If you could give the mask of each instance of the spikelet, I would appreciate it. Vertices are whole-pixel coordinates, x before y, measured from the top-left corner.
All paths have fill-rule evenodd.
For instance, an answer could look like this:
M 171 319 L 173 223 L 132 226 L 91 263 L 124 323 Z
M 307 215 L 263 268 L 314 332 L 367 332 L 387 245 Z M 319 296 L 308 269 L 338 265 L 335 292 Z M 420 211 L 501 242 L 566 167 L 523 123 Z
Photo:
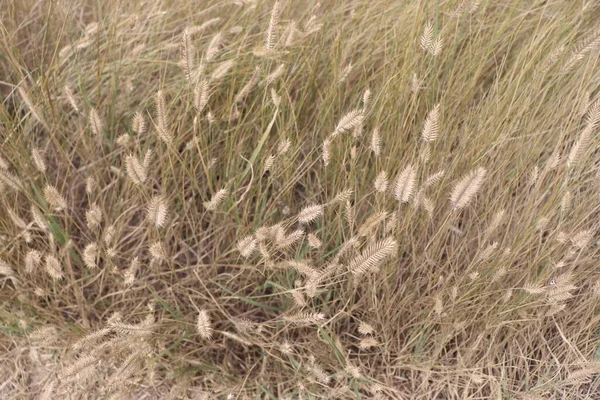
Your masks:
M 88 195 L 92 195 L 94 191 L 97 186 L 97 184 L 96 180 L 92 177 L 88 177 L 87 179 L 86 177 L 86 189 L 85 187 L 86 192 Z
M 374 232 L 378 225 L 382 223 L 387 219 L 388 215 L 387 211 L 377 211 L 364 221 L 361 225 L 358 230 L 358 236 L 361 237 L 369 236 Z
M 277 152 L 278 156 L 281 156 L 286 153 L 289 149 L 291 145 L 291 140 L 290 142 L 289 138 L 285 138 L 287 139 L 281 141 L 278 145 Z
M 363 350 L 367 350 L 374 347 L 378 347 L 379 343 L 375 338 L 371 337 L 365 337 L 361 339 L 359 343 L 359 348 Z
M 485 240 L 487 240 L 496 230 L 500 225 L 505 217 L 506 213 L 504 209 L 500 209 L 502 210 L 497 211 L 492 218 L 492 219 L 489 224 L 484 235 Z
M 420 39 L 420 45 L 422 49 L 428 52 L 433 56 L 437 56 L 441 52 L 442 48 L 442 39 L 439 37 L 434 37 L 433 26 L 429 21 L 425 27 L 424 32 Z
M 211 40 L 208 45 L 205 55 L 204 61 L 207 63 L 210 63 L 216 60 L 221 51 L 221 46 L 223 39 L 223 34 L 219 31 Z
M 567 166 L 572 167 L 577 163 L 588 146 L 591 135 L 600 122 L 600 98 L 590 107 L 586 117 L 586 125 L 582 132 L 570 151 L 567 161 Z
M 545 300 L 547 304 L 555 304 L 564 302 L 568 300 L 573 297 L 571 292 L 577 289 L 577 286 L 573 285 L 572 280 L 572 272 L 567 272 L 557 277 L 550 282 L 550 286 L 547 287 L 545 291 Z
M 582 249 L 586 247 L 590 242 L 592 239 L 594 235 L 594 229 L 587 229 L 589 230 L 585 230 L 575 233 L 570 239 L 572 243 L 574 248 Z
M 562 213 L 566 213 L 570 207 L 572 199 L 572 195 L 570 191 L 566 191 L 568 192 L 565 192 L 561 200 L 560 204 L 560 208 Z
M 89 243 L 85 248 L 83 252 L 83 260 L 85 265 L 90 269 L 94 269 L 98 267 L 97 263 L 99 255 L 99 249 L 97 243 Z
M 539 175 L 539 167 L 536 165 L 532 170 L 529 175 L 528 178 L 528 186 L 534 186 L 536 183 L 538 179 Z
M 584 384 L 589 383 L 593 375 L 598 374 L 600 371 L 597 366 L 595 367 L 585 367 L 569 373 L 566 379 L 561 383 L 564 385 L 576 385 L 580 386 Z
M 50 185 L 46 185 L 44 189 L 44 197 L 47 202 L 51 207 L 57 211 L 59 211 L 67 208 L 67 203 L 65 199 L 54 186 Z
M 25 272 L 30 274 L 34 272 L 41 264 L 42 258 L 42 253 L 36 250 L 29 250 L 25 258 Z
M 434 36 L 433 27 L 431 23 L 427 22 L 423 33 L 420 39 L 420 46 L 423 50 L 428 51 L 431 47 L 433 42 Z
M 257 241 L 253 234 L 245 237 L 238 242 L 237 247 L 242 257 L 246 258 L 250 257 L 257 247 Z
M 206 340 L 210 340 L 212 338 L 213 330 L 211 321 L 210 316 L 206 310 L 202 309 L 199 313 L 197 317 L 196 326 L 196 330 L 200 337 Z
M 479 167 L 471 172 L 456 184 L 450 198 L 454 211 L 460 210 L 468 204 L 478 192 L 485 177 L 487 172 L 484 168 Z
M 328 138 L 324 140 L 322 148 L 322 158 L 325 166 L 328 166 L 331 160 L 331 140 Z
M 357 126 L 362 124 L 364 120 L 363 110 L 353 110 L 348 113 L 341 118 L 335 128 L 332 134 L 332 138 L 333 137 L 339 134 L 347 132 L 353 129 Z
M 492 253 L 495 251 L 499 244 L 498 242 L 494 242 L 486 247 L 484 250 L 482 250 L 478 257 L 478 261 L 483 261 L 491 257 Z
M 395 256 L 398 248 L 397 242 L 392 237 L 388 237 L 369 245 L 366 249 L 362 251 L 360 255 L 351 260 L 347 268 L 353 273 L 356 278 L 370 271 L 376 271 L 387 258 Z
M 274 3 L 271 13 L 269 24 L 266 32 L 265 39 L 265 47 L 268 52 L 272 52 L 275 48 L 277 42 L 276 35 L 276 31 L 279 21 L 281 10 L 281 5 L 279 0 Z
M 445 170 L 441 170 L 429 176 L 425 181 L 422 186 L 426 188 L 434 185 L 438 183 L 445 174 Z
M 364 91 L 362 100 L 363 104 L 363 109 L 367 109 L 370 103 L 372 93 L 370 89 L 371 88 L 368 88 Z
M 389 183 L 386 171 L 382 170 L 377 176 L 374 183 L 375 190 L 380 193 L 382 193 L 386 192 Z
M 292 315 L 282 317 L 284 321 L 289 322 L 295 325 L 302 326 L 317 324 L 321 323 L 325 320 L 325 316 L 323 313 L 313 312 L 303 312 Z
M 385 229 L 386 234 L 394 234 L 396 230 L 398 222 L 398 212 L 394 211 L 390 216 L 387 222 L 386 223 L 386 231 Z
M 438 103 L 430 112 L 427 117 L 424 124 L 421 136 L 424 141 L 429 142 L 435 141 L 437 139 L 439 130 L 439 118 L 440 106 Z
M 364 322 L 362 322 L 359 324 L 358 331 L 359 333 L 364 336 L 368 335 L 372 335 L 375 331 L 373 327 L 370 325 Z
M 197 82 L 194 89 L 194 106 L 197 112 L 200 113 L 202 112 L 208 103 L 209 97 L 209 82 L 204 78 L 200 78 Z
M 594 29 L 591 33 L 587 35 L 582 39 L 580 40 L 578 44 L 572 52 L 570 57 L 563 63 L 562 73 L 566 73 L 573 69 L 577 62 L 583 59 L 587 53 L 592 52 L 600 47 L 600 29 Z
M 36 148 L 32 148 L 32 158 L 36 167 L 40 172 L 44 173 L 47 169 L 46 164 L 40 152 Z
M 275 156 L 271 154 L 265 159 L 263 167 L 263 172 L 265 173 L 271 171 L 273 167 L 275 160 Z
M 93 230 L 94 229 L 99 227 L 102 219 L 102 212 L 100 208 L 97 204 L 93 203 L 90 207 L 86 212 L 86 222 L 88 227 Z
M 301 210 L 301 211 L 298 215 L 298 219 L 299 223 L 303 224 L 307 224 L 315 220 L 323 215 L 324 207 L 323 205 L 310 205 L 312 206 L 307 206 Z
M 228 60 L 221 63 L 214 69 L 212 74 L 211 75 L 211 81 L 217 81 L 221 79 L 225 76 L 227 75 L 227 74 L 235 64 L 235 60 Z
M 48 231 L 48 226 L 44 218 L 44 217 L 34 205 L 32 205 L 31 208 L 32 217 L 34 222 L 38 227 L 44 231 Z
M 381 140 L 378 128 L 375 128 L 372 133 L 371 143 L 370 146 L 371 150 L 376 157 L 378 157 L 381 153 Z
M 102 119 L 101 118 L 98 112 L 95 108 L 92 108 L 89 113 L 90 125 L 93 133 L 97 136 L 102 137 L 103 125 Z
M 193 35 L 197 33 L 203 32 L 212 26 L 217 24 L 223 19 L 219 17 L 215 17 L 204 22 L 200 25 L 190 26 L 188 29 L 190 35 Z
M 144 165 L 140 162 L 138 158 L 132 154 L 126 156 L 125 162 L 126 166 L 126 171 L 129 178 L 135 185 L 142 186 L 147 178 L 147 170 Z
M 525 285 L 524 284 L 523 291 L 524 289 L 527 293 L 535 295 L 536 294 L 541 294 L 545 292 L 546 288 L 537 284 L 531 283 L 529 283 Z
M 265 79 L 264 83 L 265 87 L 271 85 L 273 83 L 283 75 L 285 71 L 285 64 L 279 64 L 270 74 L 269 73 Z
M 396 181 L 394 192 L 395 198 L 402 203 L 406 203 L 409 202 L 414 192 L 416 179 L 416 169 L 412 165 L 408 165 L 399 175 Z
M 20 191 L 23 187 L 23 185 L 20 179 L 15 175 L 5 170 L 0 170 L 0 190 L 3 186 L 2 183 L 6 184 L 14 190 L 16 191 Z
M 168 206 L 166 198 L 160 195 L 158 196 L 154 196 L 150 201 L 146 210 L 147 214 L 147 220 L 157 228 L 161 228 L 166 224 L 168 216 Z
M 421 203 L 423 207 L 427 213 L 430 219 L 431 218 L 432 218 L 434 213 L 435 207 L 435 205 L 432 200 L 428 197 L 424 196 L 421 200 Z
M 78 113 L 80 111 L 77 105 L 75 98 L 71 89 L 67 84 L 63 88 L 64 93 L 69 103 L 75 112 Z
M 109 328 L 104 328 L 97 331 L 91 333 L 83 337 L 73 344 L 72 348 L 77 351 L 82 350 L 89 348 L 108 335 L 113 331 Z
M 218 191 L 211 197 L 210 201 L 204 202 L 203 204 L 206 210 L 209 211 L 215 211 L 223 201 L 226 197 L 228 193 L 228 189 L 227 188 L 223 188 Z
M 63 274 L 62 267 L 58 259 L 52 255 L 46 255 L 45 270 L 51 278 L 56 279 L 54 280 L 59 280 L 63 279 Z
M 195 49 L 191 39 L 190 34 L 187 28 L 183 31 L 180 46 L 180 53 L 181 65 L 182 69 L 185 74 L 189 82 L 192 78 L 192 72 L 194 69 Z
M 304 231 L 302 229 L 298 229 L 289 234 L 289 235 L 276 239 L 277 248 L 280 249 L 285 249 L 290 247 L 302 239 L 304 235 Z
M 544 169 L 544 173 L 546 173 L 554 169 L 559 165 L 561 158 L 559 153 L 558 152 L 554 152 L 548 159 L 545 164 Z
M 345 205 L 345 209 L 344 212 L 345 218 L 349 226 L 353 226 L 355 221 L 354 210 L 350 201 L 346 201 Z
M 285 40 L 285 47 L 289 47 L 293 45 L 296 38 L 296 34 L 298 33 L 297 25 L 296 21 L 291 21 L 286 29 L 286 30 L 283 35 L 286 39 Z
M 340 203 L 344 203 L 348 201 L 351 198 L 353 191 L 352 189 L 347 189 L 337 194 L 335 198 L 330 202 L 331 204 Z
M 140 111 L 136 112 L 132 120 L 132 130 L 139 135 L 143 135 L 146 131 L 147 130 L 147 126 L 146 121 L 143 115 L 143 114 L 139 112 Z
M 550 220 L 546 217 L 541 217 L 536 224 L 536 230 L 540 231 L 544 231 Z
M 26 230 L 28 229 L 28 227 L 24 220 L 17 215 L 14 210 L 13 210 L 7 206 L 6 209 L 8 215 L 12 221 L 15 225 L 17 227 L 21 229 Z
M 123 148 L 129 147 L 129 146 L 131 143 L 131 137 L 129 134 L 125 133 L 123 133 L 116 139 L 116 143 L 121 147 L 125 147 Z
M 130 265 L 124 273 L 124 277 L 123 284 L 126 286 L 131 286 L 134 282 L 136 273 L 139 268 L 140 264 L 139 259 L 138 257 L 135 257 L 131 260 Z
M 423 146 L 421 151 L 419 155 L 419 157 L 422 161 L 424 163 L 428 163 L 431 158 L 431 146 L 427 145 L 426 145 L 424 146 Z
M 52 379 L 44 385 L 39 397 L 38 400 L 51 400 L 56 397 L 54 397 L 54 390 L 57 383 L 57 379 Z
M 556 234 L 556 240 L 561 243 L 563 244 L 567 243 L 569 239 L 569 236 L 566 232 L 562 231 L 561 231 Z
M 322 24 L 316 22 L 317 17 L 313 13 L 309 18 L 305 24 L 304 28 L 305 32 L 304 31 L 304 36 L 307 36 L 311 34 L 320 30 L 322 26 Z M 318 6 L 321 3 L 317 3 Z
M 316 363 L 316 359 L 314 355 L 309 356 L 309 365 L 306 366 L 306 368 L 314 377 L 318 381 L 325 385 L 328 385 L 331 379 L 331 378 L 320 365 Z
M 306 299 L 302 290 L 300 287 L 302 286 L 302 281 L 297 279 L 294 283 L 294 284 L 296 288 L 295 289 L 291 291 L 292 296 L 292 300 L 293 298 L 295 304 L 300 307 L 304 307 L 308 304 L 307 303 Z
M 295 261 L 289 261 L 288 266 L 294 269 L 299 273 L 306 276 L 309 279 L 313 279 L 319 276 L 319 272 L 315 269 L 309 265 L 303 262 Z
M 340 78 L 339 78 L 338 82 L 341 83 L 345 82 L 351 73 L 353 69 L 353 67 L 352 63 L 350 63 L 345 67 L 343 68 L 340 74 Z
M 281 102 L 281 96 L 279 96 L 275 90 L 276 89 L 271 88 L 270 92 L 271 96 L 271 99 L 273 103 L 277 108 L 280 106 Z
M 322 243 L 321 241 L 315 234 L 311 233 L 307 236 L 309 246 L 315 249 L 317 249 L 321 247 Z
M 56 327 L 49 325 L 51 326 L 46 326 L 38 328 L 33 331 L 29 334 L 28 339 L 32 342 L 36 344 L 49 344 L 55 342 L 58 334 Z
M 254 71 L 251 77 L 236 95 L 234 99 L 234 103 L 239 103 L 243 102 L 250 93 L 257 83 L 262 69 L 260 66 L 256 66 Z
M 163 91 L 159 90 L 155 96 L 156 120 L 156 127 L 158 135 L 167 145 L 171 144 L 174 138 L 172 133 L 170 132 L 169 127 L 167 115 L 167 108 L 165 96 Z
M 153 261 L 157 261 L 164 260 L 166 257 L 165 252 L 161 243 L 159 242 L 155 242 L 149 247 L 149 251 Z

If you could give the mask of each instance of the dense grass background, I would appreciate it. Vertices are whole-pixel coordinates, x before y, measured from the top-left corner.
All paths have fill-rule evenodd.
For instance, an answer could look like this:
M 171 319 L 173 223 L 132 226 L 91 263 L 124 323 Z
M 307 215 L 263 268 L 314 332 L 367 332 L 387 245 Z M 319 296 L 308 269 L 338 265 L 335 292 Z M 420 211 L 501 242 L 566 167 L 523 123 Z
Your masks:
M 318 398 L 397 399 L 594 399 L 600 391 L 600 273 L 597 268 L 600 177 L 598 166 L 600 4 L 593 0 L 540 0 L 324 1 L 178 1 L 0 0 L 0 328 L 0 397 L 8 399 Z

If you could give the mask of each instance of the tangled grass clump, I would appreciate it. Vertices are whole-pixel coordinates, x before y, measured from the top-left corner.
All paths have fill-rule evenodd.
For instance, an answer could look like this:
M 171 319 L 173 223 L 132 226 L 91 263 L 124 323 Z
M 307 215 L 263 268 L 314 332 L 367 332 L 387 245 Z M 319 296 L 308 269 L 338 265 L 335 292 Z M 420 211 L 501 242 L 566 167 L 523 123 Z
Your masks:
M 153 399 L 349 399 L 590 399 L 600 393 L 600 293 L 599 250 L 600 4 L 594 1 L 452 0 L 409 2 L 382 0 L 333 2 L 236 0 L 22 1 L 0 7 L 0 301 L 2 398 Z

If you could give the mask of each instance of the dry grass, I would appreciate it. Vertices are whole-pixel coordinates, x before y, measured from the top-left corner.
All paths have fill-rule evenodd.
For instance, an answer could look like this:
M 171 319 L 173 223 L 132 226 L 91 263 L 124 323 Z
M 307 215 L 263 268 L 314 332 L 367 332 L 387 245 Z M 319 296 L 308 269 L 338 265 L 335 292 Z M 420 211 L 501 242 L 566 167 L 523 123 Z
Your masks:
M 598 269 L 600 73 L 600 4 L 594 0 L 539 0 L 326 1 L 320 7 L 313 1 L 174 1 L 4 0 L 0 2 L 0 303 L 0 397 L 7 399 L 351 398 L 362 399 L 590 399 L 600 392 L 600 273 Z

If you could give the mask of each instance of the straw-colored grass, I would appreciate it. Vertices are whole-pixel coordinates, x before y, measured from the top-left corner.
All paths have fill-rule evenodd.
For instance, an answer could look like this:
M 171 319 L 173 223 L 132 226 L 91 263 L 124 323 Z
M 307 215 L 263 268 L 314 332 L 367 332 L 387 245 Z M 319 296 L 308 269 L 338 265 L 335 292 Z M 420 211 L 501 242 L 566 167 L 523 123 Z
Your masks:
M 600 136 L 600 3 L 594 0 L 447 0 L 413 1 L 384 0 L 312 1 L 205 0 L 58 1 L 0 0 L 0 397 L 4 399 L 324 399 L 594 399 L 600 392 L 599 152 Z

